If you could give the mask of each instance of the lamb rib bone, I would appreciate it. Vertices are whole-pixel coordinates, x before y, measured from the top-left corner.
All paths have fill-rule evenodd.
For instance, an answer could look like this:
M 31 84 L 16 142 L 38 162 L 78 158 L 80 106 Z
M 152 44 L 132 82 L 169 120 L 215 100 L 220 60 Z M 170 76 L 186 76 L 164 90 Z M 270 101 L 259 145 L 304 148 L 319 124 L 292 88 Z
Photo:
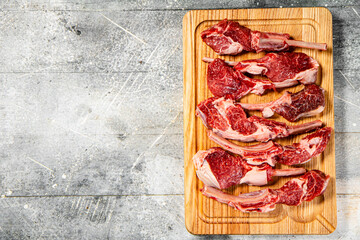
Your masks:
M 243 194 L 236 196 L 229 194 L 215 188 L 211 187 L 205 185 L 201 191 L 204 196 L 209 197 L 236 209 L 245 212 L 266 212 L 273 211 L 277 204 L 283 204 L 291 206 L 298 206 L 304 201 L 311 201 L 316 197 L 322 195 L 326 189 L 326 188 L 331 177 L 318 170 L 312 170 L 297 179 L 293 179 L 284 184 L 280 189 L 271 189 L 267 188 L 262 190 Z
M 224 150 L 218 147 L 207 150 L 201 150 L 197 152 L 193 158 L 193 160 L 198 178 L 206 185 L 221 189 L 225 189 L 235 185 L 244 183 L 250 185 L 262 186 L 267 184 L 271 181 L 273 176 L 293 176 L 302 174 L 306 172 L 305 168 L 273 169 L 269 164 L 264 164 L 257 166 L 251 165 L 240 156 L 235 156 Z

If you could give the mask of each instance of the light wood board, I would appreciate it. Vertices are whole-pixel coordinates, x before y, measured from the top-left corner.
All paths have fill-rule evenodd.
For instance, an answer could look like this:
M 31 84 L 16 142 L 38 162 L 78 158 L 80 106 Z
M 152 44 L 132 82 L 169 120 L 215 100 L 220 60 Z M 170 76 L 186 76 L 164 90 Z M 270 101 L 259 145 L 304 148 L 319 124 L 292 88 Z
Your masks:
M 324 195 L 317 198 L 310 202 L 306 202 L 296 207 L 278 205 L 274 211 L 267 213 L 243 213 L 230 207 L 203 196 L 200 191 L 202 183 L 196 176 L 192 158 L 197 151 L 207 149 L 216 145 L 208 139 L 205 128 L 199 119 L 195 117 L 196 105 L 203 100 L 212 96 L 207 87 L 206 78 L 207 64 L 201 61 L 203 57 L 218 57 L 212 49 L 202 42 L 200 35 L 202 31 L 225 18 L 236 21 L 243 25 L 255 30 L 272 32 L 289 33 L 294 39 L 312 42 L 327 43 L 328 51 L 322 51 L 297 48 L 295 51 L 303 52 L 316 59 L 321 64 L 321 71 L 319 71 L 317 83 L 326 90 L 326 106 L 323 113 L 314 117 L 306 118 L 295 123 L 291 123 L 277 115 L 271 118 L 292 125 L 312 121 L 318 119 L 322 120 L 326 126 L 334 127 L 333 74 L 332 23 L 331 13 L 325 8 L 289 8 L 287 9 L 245 9 L 223 10 L 197 10 L 188 12 L 183 18 L 183 60 L 184 82 L 184 133 L 185 209 L 185 222 L 187 230 L 194 234 L 329 234 L 335 230 L 337 222 L 335 175 L 335 137 L 333 132 L 329 143 L 324 153 L 304 165 L 308 169 L 318 169 L 330 175 L 331 179 Z M 272 101 L 282 95 L 283 91 L 278 92 L 270 92 L 262 96 L 250 95 L 245 97 L 240 101 L 255 103 Z M 247 53 L 237 56 L 221 56 L 224 60 L 236 61 L 263 57 L 265 53 Z M 228 193 L 236 195 L 265 188 L 253 186 L 240 185 L 227 190 Z M 290 144 L 298 141 L 307 134 L 276 140 L 279 144 Z M 291 178 L 279 178 L 270 188 L 278 188 Z M 293 92 L 301 90 L 303 85 L 285 89 Z M 240 145 L 248 145 L 250 144 L 236 142 Z M 279 164 L 278 168 L 288 168 Z M 250 112 L 250 114 L 260 115 L 258 113 Z

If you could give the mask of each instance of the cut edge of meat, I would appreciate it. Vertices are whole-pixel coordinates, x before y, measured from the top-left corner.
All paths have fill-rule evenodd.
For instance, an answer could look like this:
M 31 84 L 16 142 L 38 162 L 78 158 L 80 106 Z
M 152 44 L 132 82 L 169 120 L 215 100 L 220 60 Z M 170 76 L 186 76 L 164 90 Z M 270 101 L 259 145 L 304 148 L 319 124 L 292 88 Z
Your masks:
M 294 143 L 291 145 L 284 146 L 284 151 L 276 157 L 276 161 L 281 164 L 290 165 L 294 165 L 307 163 L 308 161 L 324 152 L 330 139 L 332 128 L 330 127 L 324 127 L 315 132 L 308 135 L 301 139 L 298 143 Z
M 316 82 L 317 78 L 317 74 L 320 66 L 318 62 L 313 58 L 309 56 L 310 60 L 310 61 L 312 64 L 312 68 L 306 70 L 295 75 L 294 79 L 305 85 L 308 84 L 312 84 Z
M 216 178 L 212 172 L 210 166 L 206 160 L 205 159 L 208 154 L 211 154 L 211 150 L 200 150 L 194 155 L 193 160 L 196 169 L 196 173 L 199 179 L 206 185 L 215 187 L 220 189 L 220 185 Z

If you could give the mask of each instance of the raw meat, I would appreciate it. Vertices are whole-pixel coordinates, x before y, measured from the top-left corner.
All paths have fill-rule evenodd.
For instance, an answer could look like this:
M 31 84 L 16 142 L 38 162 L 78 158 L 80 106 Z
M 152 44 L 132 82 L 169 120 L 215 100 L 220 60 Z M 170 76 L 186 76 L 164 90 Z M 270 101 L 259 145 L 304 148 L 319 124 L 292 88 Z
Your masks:
M 318 170 L 312 170 L 300 177 L 289 181 L 279 189 L 270 189 L 268 188 L 253 192 L 242 194 L 238 196 L 231 195 L 214 188 L 205 185 L 201 191 L 203 195 L 227 204 L 231 207 L 244 212 L 268 212 L 274 210 L 277 204 L 283 204 L 291 206 L 298 206 L 304 201 L 311 201 L 316 197 L 322 195 L 328 184 L 330 176 Z
M 303 168 L 281 169 L 273 169 L 269 164 L 263 164 L 259 166 L 254 166 L 249 164 L 240 156 L 235 156 L 220 148 L 216 147 L 205 151 L 205 150 L 198 151 L 197 154 L 192 158 L 196 169 L 197 176 L 205 185 L 215 187 L 221 189 L 225 189 L 238 184 L 245 184 L 261 186 L 267 184 L 271 181 L 273 176 L 290 176 L 303 174 L 307 171 Z
M 293 122 L 297 121 L 300 117 L 307 117 L 316 115 L 320 113 L 324 110 L 325 106 L 325 102 L 324 89 L 314 84 L 306 85 L 304 89 L 297 93 L 285 92 L 283 96 L 276 100 L 268 103 L 259 104 L 255 104 L 241 103 L 241 105 L 244 109 L 253 110 L 257 110 L 262 111 L 263 117 L 268 118 L 272 116 L 275 112 L 282 116 L 289 121 Z
M 296 47 L 300 47 L 313 49 L 326 50 L 328 46 L 324 43 L 314 43 L 291 40 L 289 34 L 273 33 L 266 32 L 252 31 L 248 28 L 240 25 L 238 22 L 230 21 L 224 18 L 224 20 L 203 31 L 201 35 L 202 40 L 216 52 L 221 55 L 236 55 L 244 51 L 248 52 L 253 51 L 259 52 L 264 51 L 288 51 L 291 46 Z
M 312 158 L 322 153 L 325 149 L 331 136 L 332 128 L 328 127 L 325 127 L 305 137 L 298 142 L 300 143 L 294 143 L 291 145 L 284 146 L 284 152 L 274 157 L 277 162 L 282 164 L 289 165 L 302 164 L 308 162 Z
M 314 130 L 322 126 L 322 122 L 319 120 L 299 125 L 289 126 L 284 123 L 279 122 L 255 116 L 247 117 L 241 105 L 230 99 L 212 97 L 203 101 L 197 106 L 196 115 L 201 118 L 204 125 L 209 129 L 214 131 L 214 133 L 219 135 L 224 138 L 237 140 L 245 142 L 258 141 L 265 142 L 277 138 L 281 138 Z
M 273 166 L 277 163 L 288 165 L 303 164 L 311 160 L 311 158 L 315 157 L 322 153 L 325 149 L 331 136 L 332 128 L 328 127 L 320 129 L 313 133 L 301 139 L 299 143 L 295 143 L 291 145 L 283 146 L 275 142 L 271 141 L 250 146 L 243 147 L 235 144 L 215 134 L 210 130 L 208 130 L 209 138 L 226 150 L 241 156 L 251 165 L 259 165 L 265 163 Z
M 243 157 L 249 164 L 254 165 L 260 165 L 266 163 L 271 166 L 275 166 L 276 162 L 274 157 L 284 152 L 283 146 L 271 140 L 265 143 L 261 143 L 249 146 L 240 146 L 231 142 L 227 139 L 223 138 L 216 134 L 212 130 L 208 130 L 208 135 L 210 139 L 219 145 L 224 149 L 231 152 L 239 155 Z
M 282 88 L 297 85 L 298 83 L 305 84 L 311 84 L 316 82 L 319 65 L 316 60 L 303 53 L 293 52 L 285 52 L 283 53 L 267 53 L 264 57 L 257 59 L 247 60 L 239 62 L 232 62 L 226 61 L 227 64 L 234 67 L 237 72 L 247 73 L 255 75 L 266 75 L 272 82 L 276 88 Z M 204 57 L 202 61 L 210 62 L 214 61 L 214 59 Z
M 216 59 L 208 66 L 207 79 L 207 84 L 209 89 L 213 94 L 214 96 L 219 97 L 225 96 L 228 98 L 238 99 L 250 93 L 261 95 L 268 89 L 275 89 L 274 84 L 267 80 L 249 78 L 239 71 L 235 71 L 233 68 L 226 64 L 224 60 L 220 59 Z

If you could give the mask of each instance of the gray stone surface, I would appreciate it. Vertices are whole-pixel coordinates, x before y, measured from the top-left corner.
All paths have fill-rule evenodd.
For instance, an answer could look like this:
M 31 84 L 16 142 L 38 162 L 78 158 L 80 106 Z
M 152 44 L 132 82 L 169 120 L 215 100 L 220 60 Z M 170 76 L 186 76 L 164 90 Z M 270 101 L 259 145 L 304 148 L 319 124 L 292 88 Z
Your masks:
M 209 9 L 214 8 L 218 9 L 233 8 L 261 8 L 266 7 L 270 8 L 275 7 L 315 7 L 313 6 L 330 7 L 357 6 L 359 5 L 357 0 L 320 0 L 316 1 L 308 0 L 303 1 L 299 0 L 248 0 L 239 1 L 237 0 L 201 1 L 177 0 L 148 0 L 142 1 L 110 0 L 105 2 L 100 0 L 92 0 L 82 1 L 70 0 L 65 2 L 60 0 L 51 1 L 43 0 L 34 0 L 27 2 L 23 2 L 18 0 L 13 2 L 9 1 L 2 4 L 3 8 L 7 10 L 18 10 L 18 8 L 36 10 L 40 9 L 63 10 L 97 10 L 126 11 L 130 10 L 134 11 L 163 10 L 161 11 L 172 10 L 203 9 Z
M 182 17 L 190 9 L 319 6 L 329 7 L 333 15 L 336 142 L 338 209 L 338 229 L 325 239 L 355 239 L 359 235 L 360 197 L 358 157 L 360 153 L 360 99 L 359 95 L 360 41 L 360 8 L 358 0 L 334 1 L 264 1 L 260 0 L 232 1 L 161 1 L 157 0 L 147 1 L 54 1 L 34 0 L 30 1 L 0 1 L 0 129 L 0 207 L 2 215 L 0 219 L 0 239 L 81 239 L 175 239 L 210 238 L 193 236 L 186 231 L 184 224 L 183 187 L 182 42 Z M 254 239 L 254 236 L 214 236 L 213 239 Z M 280 239 L 309 239 L 302 236 L 276 236 Z M 272 236 L 261 236 L 261 239 L 270 239 Z
M 262 239 L 266 240 L 275 239 L 285 240 L 292 239 L 301 239 L 308 240 L 309 236 L 302 235 L 274 236 L 201 236 L 194 236 L 187 232 L 184 222 L 183 196 L 106 196 L 96 197 L 87 196 L 83 197 L 56 197 L 7 198 L 0 201 L 0 206 L 2 210 L 2 216 L 0 220 L 0 239 L 31 239 L 35 238 L 44 239 L 162 239 Z M 360 232 L 358 226 L 360 199 L 352 195 L 339 195 L 337 199 L 338 219 L 338 226 L 333 234 L 326 236 L 311 236 L 311 239 L 346 239 L 353 240 L 357 239 Z

